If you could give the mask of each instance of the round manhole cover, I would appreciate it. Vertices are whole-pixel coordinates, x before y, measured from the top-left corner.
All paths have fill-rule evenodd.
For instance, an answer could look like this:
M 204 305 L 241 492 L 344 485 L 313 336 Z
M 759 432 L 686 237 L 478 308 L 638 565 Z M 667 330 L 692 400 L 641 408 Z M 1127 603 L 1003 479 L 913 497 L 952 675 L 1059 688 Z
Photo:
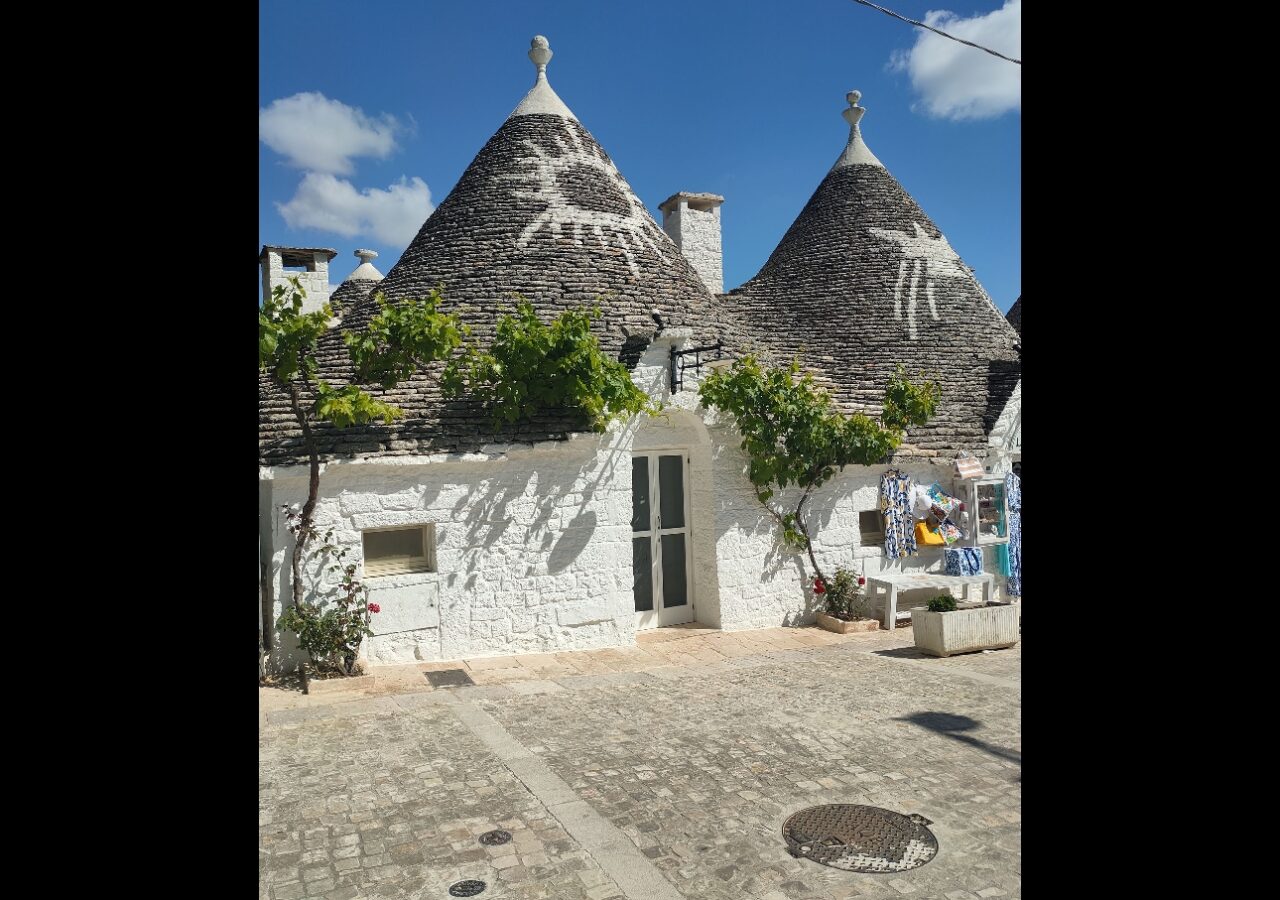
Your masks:
M 488 846 L 493 846 L 505 844 L 512 840 L 512 836 L 510 832 L 498 829 L 486 832 L 479 836 L 479 843 Z
M 484 881 L 473 879 L 469 879 L 457 882 L 449 886 L 448 891 L 449 895 L 453 897 L 473 897 L 478 895 L 485 891 L 487 885 Z
M 783 825 L 782 831 L 790 853 L 829 866 L 850 871 L 870 873 L 899 872 L 928 863 L 938 852 L 938 841 L 926 826 L 932 822 L 917 814 L 909 816 L 876 807 L 847 804 L 829 804 L 805 809 L 790 816 Z

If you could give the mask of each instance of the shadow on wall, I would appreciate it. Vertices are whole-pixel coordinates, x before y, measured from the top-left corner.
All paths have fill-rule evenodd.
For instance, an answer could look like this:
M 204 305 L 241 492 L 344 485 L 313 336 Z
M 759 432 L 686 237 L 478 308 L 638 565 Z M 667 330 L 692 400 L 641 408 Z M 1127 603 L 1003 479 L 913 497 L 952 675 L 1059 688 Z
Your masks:
M 581 512 L 561 530 L 561 534 L 548 556 L 547 566 L 550 573 L 557 573 L 565 570 L 573 563 L 589 543 L 595 530 L 597 518 L 595 511 Z
M 495 462 L 492 475 L 486 475 L 475 488 L 464 495 L 452 509 L 453 521 L 465 523 L 466 587 L 474 586 L 476 574 L 485 564 L 485 551 L 493 548 L 517 521 L 508 509 L 512 501 L 530 496 L 530 485 L 536 473 L 534 512 L 527 525 L 516 525 L 525 532 L 520 542 L 527 546 L 536 539 L 538 553 L 547 552 L 547 568 L 552 574 L 566 570 L 590 543 L 597 524 L 596 513 L 585 508 L 593 502 L 599 484 L 613 477 L 620 451 L 614 449 L 603 462 L 599 453 L 613 436 L 606 434 L 583 448 L 590 456 L 575 469 L 552 465 L 539 467 L 535 473 L 528 465 Z M 564 505 L 570 495 L 577 496 L 576 514 L 569 522 L 553 522 L 557 509 L 566 516 L 573 507 Z M 448 585 L 453 586 L 459 573 L 448 575 Z M 536 568 L 532 564 L 524 574 L 533 575 Z
M 967 716 L 931 711 L 913 713 L 896 720 L 910 723 L 969 745 L 989 754 L 1021 765 L 1021 752 L 1001 748 L 964 733 L 979 729 L 982 723 Z

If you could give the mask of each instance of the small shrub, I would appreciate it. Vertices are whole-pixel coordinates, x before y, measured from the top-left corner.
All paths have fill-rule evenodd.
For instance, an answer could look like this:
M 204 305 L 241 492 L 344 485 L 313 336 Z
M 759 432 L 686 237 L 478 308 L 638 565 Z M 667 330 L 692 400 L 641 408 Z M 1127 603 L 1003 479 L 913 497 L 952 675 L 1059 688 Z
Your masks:
M 928 606 L 928 611 L 941 612 L 955 611 L 957 607 L 955 599 L 948 595 L 938 595 L 929 601 Z
M 824 596 L 829 613 L 843 620 L 850 621 L 866 617 L 866 598 L 862 595 L 861 586 L 865 584 L 865 577 L 857 576 L 841 567 L 836 573 L 834 580 L 829 583 L 823 582 L 826 589 Z
M 369 614 L 381 611 L 377 603 L 368 603 L 368 590 L 356 577 L 356 565 L 343 563 L 348 551 L 332 543 L 333 531 L 329 531 L 322 538 L 323 544 L 310 554 L 312 559 L 319 558 L 322 567 L 332 574 L 341 576 L 340 581 L 328 590 L 327 609 L 322 609 L 320 603 L 304 603 L 286 608 L 277 623 L 277 630 L 296 632 L 302 649 L 308 652 L 318 672 L 330 671 L 347 677 L 360 673 L 357 660 L 363 638 L 374 635 L 369 626 Z M 288 507 L 283 507 L 292 532 L 298 537 L 302 528 L 301 515 Z

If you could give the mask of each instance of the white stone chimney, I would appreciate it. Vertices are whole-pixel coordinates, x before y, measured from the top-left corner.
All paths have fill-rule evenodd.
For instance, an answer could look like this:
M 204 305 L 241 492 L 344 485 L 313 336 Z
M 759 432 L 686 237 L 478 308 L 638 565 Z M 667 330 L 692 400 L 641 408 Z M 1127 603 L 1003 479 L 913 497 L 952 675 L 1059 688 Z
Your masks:
M 718 294 L 723 292 L 723 270 L 720 219 L 720 207 L 725 198 L 716 194 L 680 192 L 671 196 L 658 207 L 663 213 L 663 229 L 685 256 L 711 293 Z
M 297 277 L 306 294 L 303 305 L 303 312 L 318 311 L 329 298 L 330 290 L 328 275 L 329 262 L 337 255 L 337 251 L 329 248 L 303 248 L 272 246 L 266 245 L 260 251 L 260 260 L 264 298 L 270 296 L 277 285 L 287 285 L 290 277 Z

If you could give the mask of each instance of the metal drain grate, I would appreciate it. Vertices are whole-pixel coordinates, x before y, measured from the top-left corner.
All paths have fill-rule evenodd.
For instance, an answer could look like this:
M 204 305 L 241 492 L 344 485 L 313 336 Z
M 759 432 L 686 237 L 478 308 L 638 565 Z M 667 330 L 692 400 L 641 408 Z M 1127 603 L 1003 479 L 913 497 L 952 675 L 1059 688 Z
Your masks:
M 434 687 L 474 686 L 475 682 L 470 677 L 464 669 L 447 669 L 438 671 L 429 671 L 425 673 L 428 681 Z
M 787 819 L 781 831 L 792 856 L 807 858 L 824 865 L 850 871 L 869 873 L 897 872 L 921 866 L 933 859 L 939 850 L 936 838 L 926 826 L 933 823 L 917 813 L 909 816 L 876 807 L 847 804 L 830 804 L 801 810 Z
M 511 833 L 504 830 L 499 829 L 486 832 L 479 837 L 479 842 L 484 845 L 489 846 L 503 845 L 511 841 L 512 837 Z
M 469 879 L 457 882 L 449 886 L 448 891 L 449 895 L 453 897 L 471 897 L 476 896 L 485 891 L 487 885 L 484 881 L 473 879 Z

